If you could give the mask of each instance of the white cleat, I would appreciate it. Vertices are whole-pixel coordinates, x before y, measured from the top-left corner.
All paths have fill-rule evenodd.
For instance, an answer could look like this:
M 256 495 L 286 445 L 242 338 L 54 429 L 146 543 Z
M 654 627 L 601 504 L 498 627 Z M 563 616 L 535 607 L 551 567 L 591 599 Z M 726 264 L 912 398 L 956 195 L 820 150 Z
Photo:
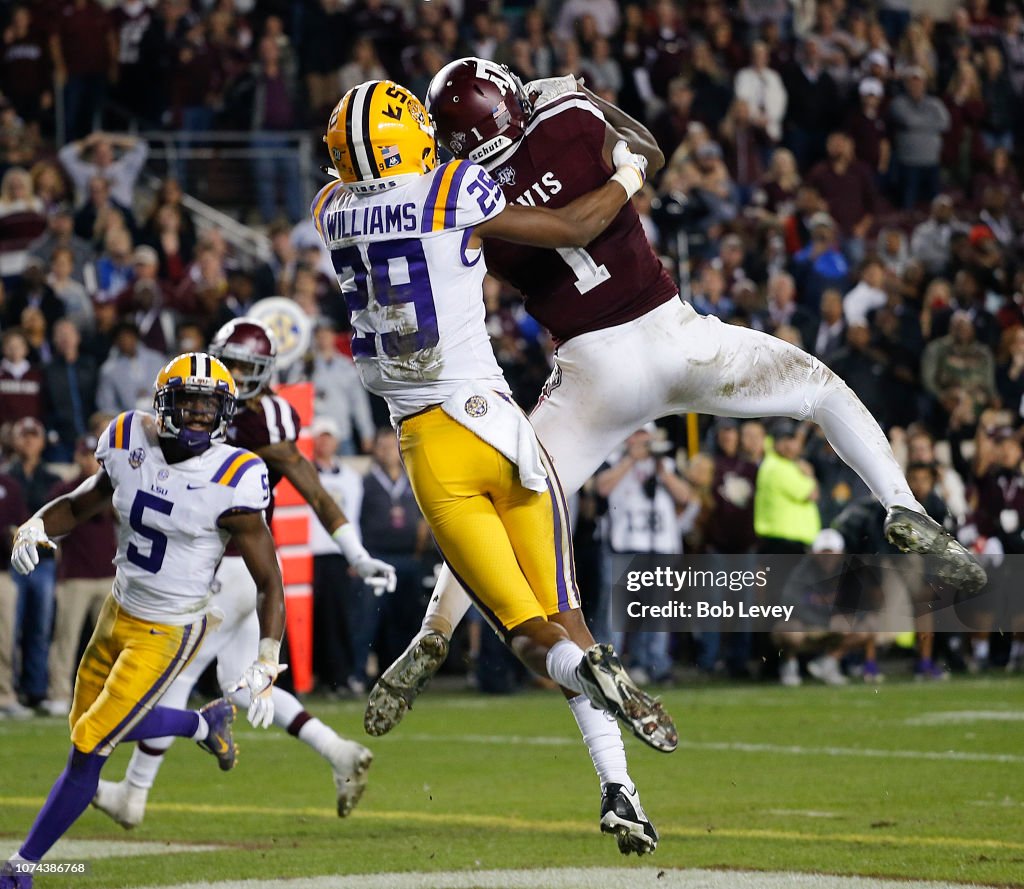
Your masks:
M 100 779 L 97 790 L 91 804 L 107 815 L 128 831 L 142 823 L 149 791 L 135 786 L 125 780 L 118 782 L 107 781 Z
M 636 789 L 628 790 L 623 784 L 609 783 L 604 790 L 601 808 L 601 831 L 615 836 L 620 852 L 625 855 L 635 852 L 638 856 L 655 852 L 659 838 L 656 829 L 647 817 L 641 805 Z
M 337 812 L 339 817 L 347 817 L 358 803 L 367 785 L 367 774 L 373 759 L 373 754 L 369 749 L 351 740 L 339 738 L 330 754 L 326 757 L 331 764 L 337 796 Z

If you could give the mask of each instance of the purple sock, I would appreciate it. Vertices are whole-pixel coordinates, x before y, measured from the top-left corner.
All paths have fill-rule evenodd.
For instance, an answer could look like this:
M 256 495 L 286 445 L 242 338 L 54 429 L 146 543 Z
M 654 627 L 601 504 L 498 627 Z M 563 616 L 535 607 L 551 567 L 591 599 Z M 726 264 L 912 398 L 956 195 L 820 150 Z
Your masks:
M 182 737 L 192 737 L 198 729 L 200 716 L 196 711 L 183 710 L 156 706 L 122 739 L 126 741 L 138 741 L 152 738 L 173 736 Z
M 24 858 L 30 861 L 39 861 L 68 829 L 88 806 L 97 789 L 100 772 L 107 758 L 96 754 L 87 754 L 72 748 L 66 767 L 53 786 L 24 843 L 19 851 Z

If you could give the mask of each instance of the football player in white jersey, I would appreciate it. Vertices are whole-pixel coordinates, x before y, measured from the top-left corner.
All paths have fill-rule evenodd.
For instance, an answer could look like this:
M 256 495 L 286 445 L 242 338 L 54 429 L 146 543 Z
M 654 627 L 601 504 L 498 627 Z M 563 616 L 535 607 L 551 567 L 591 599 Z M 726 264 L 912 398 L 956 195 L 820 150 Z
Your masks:
M 277 351 L 270 331 L 254 319 L 240 318 L 227 322 L 215 335 L 208 349 L 228 367 L 238 388 L 238 409 L 227 423 L 225 438 L 235 446 L 257 454 L 267 466 L 270 495 L 267 518 L 271 519 L 276 485 L 286 477 L 310 505 L 348 562 L 369 584 L 383 590 L 394 590 L 395 572 L 389 564 L 372 558 L 361 544 L 358 534 L 320 483 L 316 470 L 295 446 L 301 424 L 295 409 L 270 387 Z M 231 546 L 217 568 L 211 605 L 223 615 L 223 623 L 166 692 L 166 703 L 183 707 L 200 676 L 216 659 L 218 682 L 237 706 L 248 706 L 247 690 L 229 693 L 257 641 L 259 629 L 255 612 L 256 589 L 240 554 Z M 373 753 L 362 745 L 341 737 L 330 727 L 307 711 L 297 697 L 276 686 L 271 693 L 272 710 L 266 718 L 320 754 L 331 765 L 338 816 L 345 817 L 353 810 L 365 788 Z M 173 737 L 140 740 L 131 758 L 124 781 L 101 780 L 93 804 L 128 830 L 143 822 L 148 797 Z
M 353 323 L 352 353 L 365 386 L 388 402 L 413 492 L 446 560 L 511 650 L 531 669 L 558 682 L 573 705 L 613 713 L 653 748 L 671 752 L 678 744 L 676 729 L 660 704 L 636 687 L 609 646 L 596 646 L 579 608 L 567 511 L 558 480 L 524 414 L 514 404 L 487 337 L 482 289 L 486 268 L 480 253 L 482 235 L 556 248 L 583 246 L 596 236 L 641 185 L 647 161 L 618 145 L 611 179 L 558 212 L 507 205 L 499 188 L 481 166 L 463 160 L 437 166 L 434 132 L 422 105 L 407 89 L 389 81 L 368 81 L 347 92 L 331 116 L 325 140 L 340 180 L 325 187 L 312 203 L 314 222 L 330 252 Z M 603 830 L 626 836 L 637 852 L 652 851 L 658 836 L 637 803 L 641 818 L 602 825 Z
M 236 384 L 223 364 L 205 353 L 189 353 L 176 357 L 158 373 L 154 402 L 156 417 L 136 410 L 118 415 L 101 437 L 95 454 L 102 467 L 76 490 L 49 503 L 19 529 L 10 559 L 14 569 L 28 574 L 38 562 L 38 546 L 52 547 L 51 538 L 62 536 L 112 502 L 120 517 L 113 587 L 78 669 L 70 717 L 72 747 L 66 766 L 19 851 L 5 866 L 0 881 L 2 889 L 31 887 L 31 862 L 38 862 L 90 803 L 105 761 L 118 743 L 165 736 L 190 737 L 216 756 L 222 770 L 233 767 L 237 751 L 231 733 L 234 705 L 220 698 L 198 712 L 159 706 L 162 695 L 198 650 L 210 627 L 209 590 L 215 569 L 229 540 L 238 547 L 259 591 L 260 640 L 250 656 L 257 658 L 239 681 L 251 691 L 250 719 L 257 719 L 270 700 L 270 689 L 279 672 L 278 654 L 284 627 L 283 585 L 272 538 L 263 516 L 270 495 L 266 467 L 256 455 L 220 443 L 236 402 Z

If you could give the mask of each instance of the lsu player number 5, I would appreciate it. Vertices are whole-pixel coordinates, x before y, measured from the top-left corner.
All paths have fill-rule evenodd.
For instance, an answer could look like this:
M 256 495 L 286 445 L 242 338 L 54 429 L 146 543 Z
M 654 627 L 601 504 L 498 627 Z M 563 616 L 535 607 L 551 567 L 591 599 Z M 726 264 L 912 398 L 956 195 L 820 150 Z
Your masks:
M 112 503 L 120 518 L 114 583 L 78 669 L 70 718 L 72 748 L 66 765 L 17 855 L 0 870 L 0 889 L 25 889 L 32 880 L 19 863 L 39 861 L 89 804 L 108 756 L 119 743 L 167 736 L 190 737 L 215 756 L 224 771 L 234 766 L 237 751 L 230 731 L 235 706 L 221 698 L 198 712 L 159 706 L 162 695 L 195 654 L 210 629 L 209 600 L 214 571 L 229 540 L 238 547 L 259 591 L 260 641 L 253 662 L 240 680 L 250 689 L 253 701 L 249 719 L 257 720 L 269 701 L 269 689 L 279 671 L 278 653 L 284 626 L 283 585 L 272 538 L 263 516 L 270 496 L 266 466 L 253 454 L 222 443 L 225 427 L 235 411 L 236 386 L 222 362 L 201 352 L 177 356 L 157 375 L 154 416 L 137 410 L 118 415 L 100 438 L 96 453 L 101 468 L 74 491 L 47 504 L 18 530 L 11 559 L 14 570 L 28 574 L 38 562 L 38 551 Z
M 617 170 L 559 211 L 509 205 L 497 184 L 479 164 L 464 159 L 437 166 L 433 128 L 421 103 L 403 87 L 388 81 L 368 81 L 347 92 L 331 116 L 326 141 L 340 181 L 326 186 L 312 203 L 313 220 L 332 256 L 355 332 L 351 350 L 365 387 L 387 400 L 413 492 L 444 556 L 510 649 L 531 669 L 558 682 L 573 707 L 588 710 L 603 722 L 615 715 L 652 748 L 671 752 L 679 742 L 675 728 L 662 706 L 635 686 L 610 647 L 596 645 L 580 611 L 565 504 L 557 478 L 527 419 L 514 404 L 488 339 L 482 290 L 486 267 L 480 252 L 483 236 L 554 248 L 584 246 L 602 231 L 642 183 L 647 160 L 617 145 Z M 646 818 L 643 825 L 617 826 L 638 831 L 636 851 L 652 851 L 658 837 Z M 495 102 L 489 112 L 499 120 L 509 113 L 503 102 Z

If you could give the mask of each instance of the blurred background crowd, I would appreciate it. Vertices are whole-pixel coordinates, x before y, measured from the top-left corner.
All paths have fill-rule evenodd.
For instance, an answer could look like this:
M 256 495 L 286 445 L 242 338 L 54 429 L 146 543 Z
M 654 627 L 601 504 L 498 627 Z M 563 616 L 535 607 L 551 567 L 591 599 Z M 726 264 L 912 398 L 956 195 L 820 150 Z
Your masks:
M 395 505 L 401 468 L 390 455 L 384 405 L 364 395 L 349 356 L 347 311 L 305 209 L 323 179 L 320 139 L 329 110 L 348 88 L 366 79 L 392 77 L 422 96 L 432 74 L 453 57 L 479 55 L 506 64 L 524 80 L 572 73 L 651 128 L 666 157 L 666 167 L 633 199 L 650 242 L 697 311 L 773 334 L 811 351 L 846 380 L 886 430 L 920 500 L 964 542 L 993 557 L 1024 552 L 1024 477 L 1021 472 L 1024 395 L 1024 201 L 1019 176 L 1024 145 L 1024 17 L 1015 2 L 884 0 L 655 0 L 622 4 L 613 0 L 164 0 L 0 2 L 0 525 L 17 525 L 68 479 L 90 471 L 91 443 L 111 414 L 150 404 L 152 380 L 169 355 L 204 347 L 215 329 L 271 294 L 293 299 L 316 327 L 311 349 L 286 375 L 315 386 L 318 464 L 364 497 L 348 510 L 368 528 Z M 795 425 L 679 417 L 638 432 L 580 497 L 577 537 L 581 584 L 600 627 L 610 552 L 720 553 L 884 551 L 879 508 L 815 430 Z M 10 639 L 0 640 L 0 713 L 22 714 L 22 703 L 63 702 L 78 637 L 50 646 L 63 612 L 79 634 L 90 610 L 61 605 L 70 581 L 108 579 L 111 569 L 93 540 L 17 585 L 0 563 L 0 599 L 18 603 Z M 326 586 L 319 595 L 317 670 L 323 688 L 361 691 L 373 673 L 373 654 L 389 658 L 417 621 L 437 556 L 418 524 L 395 545 L 384 521 L 370 550 L 409 560 L 400 604 L 363 601 L 346 614 Z M 810 640 L 661 637 L 627 641 L 633 665 L 659 681 L 695 664 L 703 675 L 750 675 L 752 664 L 797 685 L 803 664 L 826 682 L 879 674 L 873 646 L 838 644 L 829 632 Z M 485 295 L 493 346 L 521 405 L 532 405 L 550 369 L 552 342 L 507 288 L 488 278 Z M 1003 633 L 934 639 L 920 626 L 911 663 L 921 679 L 1020 664 L 1022 644 Z M 489 636 L 475 624 L 461 638 L 470 659 L 491 659 Z M 619 520 L 636 510 L 647 535 L 623 531 Z M 501 662 L 483 684 L 505 688 Z M 3 688 L 4 661 L 17 677 L 15 688 Z

